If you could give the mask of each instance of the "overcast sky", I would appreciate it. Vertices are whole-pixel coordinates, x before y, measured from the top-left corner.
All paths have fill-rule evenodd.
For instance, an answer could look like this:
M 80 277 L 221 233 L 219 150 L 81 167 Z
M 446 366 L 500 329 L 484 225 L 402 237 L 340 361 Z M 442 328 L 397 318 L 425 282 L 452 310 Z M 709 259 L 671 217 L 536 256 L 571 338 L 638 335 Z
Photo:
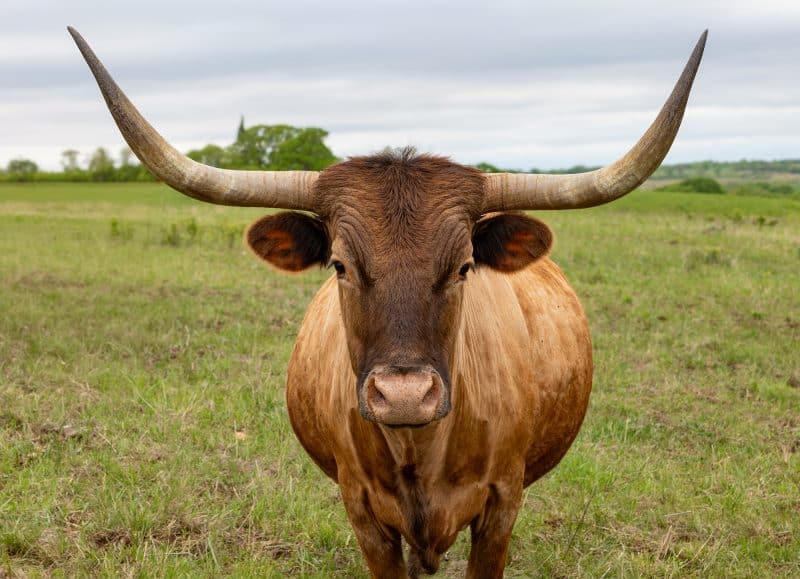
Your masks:
M 495 1 L 330 0 L 325 2 L 253 0 L 204 1 L 0 0 L 0 166 L 17 157 L 31 158 L 47 169 L 59 169 L 61 150 L 74 147 L 86 153 L 101 145 L 117 153 L 124 144 L 65 26 L 76 26 L 140 110 L 168 140 L 184 151 L 210 142 L 225 145 L 232 141 L 241 114 L 249 123 L 319 126 L 329 131 L 328 144 L 338 156 L 369 153 L 390 146 L 415 145 L 419 150 L 447 155 L 462 163 L 490 162 L 510 168 L 553 168 L 610 163 L 630 147 L 647 127 L 669 93 L 702 30 L 710 28 L 708 44 L 682 128 L 667 161 L 800 158 L 800 0 L 705 0 Z

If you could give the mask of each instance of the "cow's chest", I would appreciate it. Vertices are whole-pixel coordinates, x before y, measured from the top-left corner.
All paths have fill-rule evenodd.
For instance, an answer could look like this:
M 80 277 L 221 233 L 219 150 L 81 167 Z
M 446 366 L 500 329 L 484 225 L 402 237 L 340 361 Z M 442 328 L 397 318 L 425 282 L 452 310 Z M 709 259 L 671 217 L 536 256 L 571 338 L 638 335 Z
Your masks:
M 401 470 L 393 488 L 371 485 L 362 488 L 361 495 L 368 504 L 368 508 L 381 525 L 397 530 L 413 548 L 424 551 L 429 549 L 442 554 L 451 546 L 460 531 L 483 513 L 489 494 L 489 486 L 480 480 L 453 484 L 445 479 L 421 480 L 406 476 Z

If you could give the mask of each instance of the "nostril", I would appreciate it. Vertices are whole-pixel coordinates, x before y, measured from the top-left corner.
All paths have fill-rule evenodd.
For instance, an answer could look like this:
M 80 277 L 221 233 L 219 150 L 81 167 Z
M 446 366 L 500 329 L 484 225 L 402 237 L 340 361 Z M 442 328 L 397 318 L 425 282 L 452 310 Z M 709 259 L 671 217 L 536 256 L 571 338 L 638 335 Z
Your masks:
M 427 391 L 422 400 L 422 404 L 430 403 L 436 401 L 438 398 L 439 394 L 437 386 L 432 382 L 431 386 Z
M 367 390 L 366 395 L 368 405 L 374 409 L 382 408 L 388 406 L 388 402 L 385 395 L 380 386 L 377 379 L 373 376 L 371 376 L 366 386 Z

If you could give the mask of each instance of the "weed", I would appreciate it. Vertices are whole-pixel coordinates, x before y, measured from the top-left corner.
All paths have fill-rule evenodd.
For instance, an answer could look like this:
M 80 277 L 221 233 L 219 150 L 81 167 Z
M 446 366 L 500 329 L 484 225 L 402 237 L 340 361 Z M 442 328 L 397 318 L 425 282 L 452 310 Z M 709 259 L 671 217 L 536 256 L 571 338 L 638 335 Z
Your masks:
M 731 267 L 732 263 L 732 258 L 719 248 L 706 248 L 704 249 L 695 249 L 689 252 L 685 259 L 685 268 L 689 271 L 693 271 L 703 266 Z
M 181 246 L 183 238 L 177 224 L 175 223 L 170 223 L 162 229 L 162 244 L 174 247 Z
M 132 239 L 134 234 L 134 229 L 132 224 L 120 221 L 116 219 L 112 219 L 110 223 L 110 234 L 111 238 L 124 241 L 128 241 Z

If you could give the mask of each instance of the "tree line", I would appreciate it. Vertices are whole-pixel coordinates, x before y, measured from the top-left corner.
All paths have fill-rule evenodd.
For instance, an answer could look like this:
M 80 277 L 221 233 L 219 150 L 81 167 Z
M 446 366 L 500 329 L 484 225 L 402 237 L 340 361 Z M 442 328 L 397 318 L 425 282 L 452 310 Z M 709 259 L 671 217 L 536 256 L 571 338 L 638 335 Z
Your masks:
M 28 159 L 20 158 L 9 161 L 4 171 L 0 171 L 0 181 L 15 182 L 50 181 L 81 182 L 95 181 L 101 182 L 142 181 L 153 181 L 154 178 L 147 169 L 140 165 L 129 148 L 125 147 L 120 150 L 117 162 L 106 148 L 100 147 L 88 156 L 84 166 L 80 162 L 80 152 L 74 149 L 68 149 L 62 152 L 61 157 L 62 171 L 41 171 L 35 162 Z
M 301 128 L 285 125 L 266 125 L 260 124 L 247 127 L 241 119 L 234 142 L 224 147 L 212 144 L 188 152 L 187 156 L 196 161 L 216 167 L 230 169 L 275 170 L 321 170 L 339 160 L 323 142 L 329 133 L 319 127 Z M 62 171 L 41 171 L 37 164 L 29 159 L 20 158 L 9 161 L 4 171 L 0 169 L 0 181 L 21 182 L 41 181 L 110 182 L 153 181 L 154 177 L 135 157 L 129 148 L 123 147 L 116 160 L 106 148 L 98 147 L 82 164 L 79 151 L 72 149 L 63 150 L 61 157 Z
M 226 169 L 271 170 L 322 170 L 339 160 L 324 142 L 329 133 L 323 129 L 315 127 L 300 128 L 284 124 L 276 125 L 257 124 L 247 127 L 242 117 L 237 130 L 235 140 L 227 146 L 212 144 L 188 152 L 187 156 L 200 163 Z M 61 157 L 62 171 L 42 172 L 34 161 L 22 158 L 10 160 L 4 170 L 0 169 L 0 181 L 22 182 L 29 181 L 87 181 L 108 182 L 151 181 L 156 180 L 149 171 L 139 163 L 129 148 L 123 148 L 115 159 L 106 148 L 99 147 L 81 163 L 79 150 L 71 149 L 63 151 Z M 705 161 L 661 166 L 653 175 L 652 179 L 687 180 L 699 177 L 749 181 L 768 181 L 771 175 L 779 174 L 786 176 L 800 175 L 800 159 L 774 161 L 745 160 L 730 162 Z M 593 170 L 598 167 L 578 165 L 564 169 L 552 169 L 545 171 L 535 168 L 525 170 L 501 168 L 483 161 L 475 166 L 484 172 L 577 173 Z

